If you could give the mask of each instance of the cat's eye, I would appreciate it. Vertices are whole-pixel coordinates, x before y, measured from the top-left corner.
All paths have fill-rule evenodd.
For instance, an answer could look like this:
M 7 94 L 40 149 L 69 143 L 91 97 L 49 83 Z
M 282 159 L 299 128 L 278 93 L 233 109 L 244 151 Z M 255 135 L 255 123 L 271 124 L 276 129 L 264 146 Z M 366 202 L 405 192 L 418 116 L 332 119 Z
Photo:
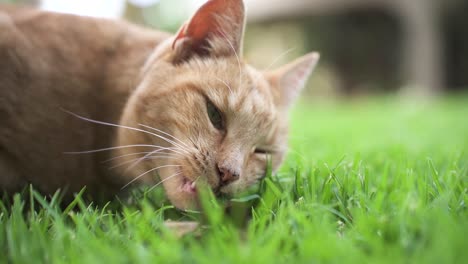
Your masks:
M 212 124 L 216 129 L 220 130 L 224 130 L 224 122 L 223 117 L 221 113 L 217 107 L 209 100 L 207 98 L 207 110 L 208 116 Z

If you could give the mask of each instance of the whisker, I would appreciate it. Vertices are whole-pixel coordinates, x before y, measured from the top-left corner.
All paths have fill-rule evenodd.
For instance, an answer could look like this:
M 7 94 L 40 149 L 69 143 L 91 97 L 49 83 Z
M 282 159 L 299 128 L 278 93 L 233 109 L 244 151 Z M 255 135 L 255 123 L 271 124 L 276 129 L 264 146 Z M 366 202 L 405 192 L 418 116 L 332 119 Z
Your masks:
M 272 61 L 267 67 L 262 70 L 262 73 L 264 73 L 268 71 L 274 64 L 284 56 L 296 49 L 297 48 L 293 47 L 283 52 Z M 255 82 L 257 82 L 261 77 L 262 79 L 262 75 L 260 75 L 255 78 Z
M 147 144 L 131 144 L 133 145 L 129 145 L 112 147 L 105 148 L 92 150 L 83 151 L 65 152 L 63 153 L 66 154 L 84 154 L 100 152 L 117 149 L 120 149 L 134 147 L 150 147 L 154 148 L 158 147 L 159 149 L 159 146 Z
M 241 85 L 242 81 L 242 71 L 240 58 L 235 49 L 233 45 L 225 33 L 226 32 L 221 31 L 220 33 L 222 34 L 224 38 L 231 48 L 234 53 L 238 63 L 239 71 L 239 86 Z
M 139 158 L 133 163 L 128 167 L 126 168 L 125 172 L 129 171 L 130 169 L 134 167 L 140 162 L 148 157 L 152 155 L 160 152 L 166 150 L 166 149 L 171 150 L 170 148 L 161 148 L 161 149 L 150 152 L 144 156 L 140 158 Z M 181 154 L 183 153 L 178 153 Z
M 129 160 L 120 163 L 116 165 L 109 167 L 109 169 L 114 169 L 122 166 L 135 161 L 136 160 L 140 159 L 141 158 L 137 158 Z M 146 159 L 150 159 L 165 158 L 179 160 L 175 157 L 162 155 L 158 155 L 156 156 L 151 156 L 146 158 Z
M 95 120 L 81 116 L 72 112 L 62 109 L 64 111 L 80 119 L 93 123 L 109 126 L 123 128 L 148 134 L 155 136 L 164 140 L 169 143 L 171 143 L 170 140 L 167 139 L 157 134 L 141 129 L 128 126 L 120 125 L 106 122 Z M 187 150 L 184 151 L 188 152 Z
M 267 71 L 279 60 L 284 56 L 296 49 L 294 46 L 293 48 L 291 48 L 283 52 L 272 61 L 266 68 L 262 70 L 262 72 L 266 72 Z
M 139 175 L 123 186 L 121 189 L 122 190 L 137 180 L 141 177 L 151 172 L 161 168 L 168 167 L 182 167 L 182 165 L 163 165 L 151 169 Z
M 177 176 L 181 174 L 182 174 L 182 172 L 179 172 L 175 173 L 169 176 L 163 180 L 162 180 L 156 184 L 154 185 L 149 189 L 148 188 L 148 192 L 149 192 L 164 182 Z
M 229 90 L 231 95 L 233 95 L 234 94 L 230 86 L 223 80 L 219 78 L 215 77 L 218 81 L 222 82 Z
M 196 182 L 197 182 L 201 176 L 199 176 L 193 181 Z
M 106 163 L 123 157 L 132 156 L 143 154 L 153 153 L 151 151 L 147 151 L 145 152 L 138 152 L 126 154 L 121 155 L 110 158 L 103 161 L 100 163 Z
M 187 137 L 190 142 L 195 146 L 196 146 L 196 145 L 192 138 L 191 137 Z
M 137 155 L 151 153 L 147 151 L 148 152 L 138 152 L 132 153 L 121 155 L 114 157 L 111 158 L 103 161 L 100 163 L 104 163 L 124 157 Z
M 303 154 L 298 151 L 295 150 L 290 147 L 287 150 L 287 154 L 291 154 L 290 153 L 295 155 L 300 158 L 303 162 L 307 162 L 307 160 L 303 155 Z
M 156 128 L 154 128 L 150 126 L 142 124 L 139 124 L 140 126 L 156 131 L 168 136 L 176 140 L 182 144 L 186 147 L 191 147 L 186 144 L 186 143 L 172 135 Z M 171 140 L 172 144 L 182 147 L 180 148 L 183 148 L 183 146 L 181 146 L 172 141 Z M 170 139 L 165 138 L 168 140 Z

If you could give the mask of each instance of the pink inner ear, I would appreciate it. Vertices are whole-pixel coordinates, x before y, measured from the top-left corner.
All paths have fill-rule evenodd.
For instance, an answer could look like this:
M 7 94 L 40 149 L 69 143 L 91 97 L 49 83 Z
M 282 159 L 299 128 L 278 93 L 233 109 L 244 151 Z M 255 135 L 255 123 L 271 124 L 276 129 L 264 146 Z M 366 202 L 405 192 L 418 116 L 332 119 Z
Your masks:
M 306 78 L 306 74 L 308 70 L 309 69 L 304 67 L 299 69 L 298 69 L 295 75 L 294 82 L 295 85 L 299 85 L 301 81 L 302 81 Z
M 309 76 L 316 64 L 319 58 L 319 53 L 310 53 L 285 66 L 279 70 L 280 80 L 280 86 L 282 100 L 284 105 L 289 106 L 296 98 L 304 86 Z
M 178 41 L 185 38 L 189 38 L 192 48 L 196 50 L 200 48 L 200 46 L 206 43 L 209 37 L 214 35 L 225 38 L 229 38 L 225 34 L 229 34 L 241 35 L 237 37 L 242 38 L 242 31 L 238 32 L 233 32 L 233 29 L 242 28 L 242 24 L 244 23 L 244 9 L 242 0 L 209 0 L 196 12 L 189 22 L 184 24 L 179 30 L 171 47 L 174 49 Z M 232 19 L 232 23 L 220 23 L 217 19 L 217 17 L 222 17 L 226 16 Z M 237 43 L 233 43 L 234 46 L 238 46 Z
M 174 48 L 177 41 L 181 39 L 186 37 L 190 38 L 192 43 L 195 45 L 199 44 L 205 41 L 209 34 L 221 35 L 220 32 L 219 26 L 215 18 L 215 14 L 221 14 L 227 10 L 226 1 L 222 0 L 210 0 L 201 7 L 194 15 L 189 22 L 184 24 L 179 30 L 175 39 L 172 46 Z
M 187 23 L 184 23 L 179 30 L 172 44 L 172 49 L 174 49 L 177 41 L 180 39 L 184 38 L 185 37 L 185 33 L 187 25 Z
M 290 90 L 291 88 L 295 90 L 301 89 L 301 87 L 304 83 L 308 76 L 308 74 L 311 70 L 312 66 L 313 66 L 311 62 L 305 62 L 307 63 L 303 63 L 296 68 L 291 69 L 286 75 L 285 78 L 287 87 L 288 86 L 292 86 L 294 87 L 289 87 Z

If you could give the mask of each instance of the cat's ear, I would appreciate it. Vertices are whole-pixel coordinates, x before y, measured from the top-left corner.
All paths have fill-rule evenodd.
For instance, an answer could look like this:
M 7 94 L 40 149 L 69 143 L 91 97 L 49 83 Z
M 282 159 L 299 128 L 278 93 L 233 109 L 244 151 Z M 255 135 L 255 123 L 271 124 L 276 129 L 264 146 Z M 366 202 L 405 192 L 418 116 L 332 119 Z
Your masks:
M 243 0 L 209 0 L 195 13 L 191 19 L 180 28 L 172 44 L 174 62 L 180 62 L 186 60 L 195 55 L 202 56 L 224 56 L 239 55 L 241 52 L 243 35 L 245 23 L 245 14 Z
M 299 58 L 292 62 L 283 66 L 276 70 L 266 74 L 267 79 L 274 90 L 275 100 L 278 106 L 282 108 L 288 108 L 297 98 L 301 90 L 303 89 L 308 78 L 314 69 L 319 59 L 320 55 L 316 52 L 312 52 Z

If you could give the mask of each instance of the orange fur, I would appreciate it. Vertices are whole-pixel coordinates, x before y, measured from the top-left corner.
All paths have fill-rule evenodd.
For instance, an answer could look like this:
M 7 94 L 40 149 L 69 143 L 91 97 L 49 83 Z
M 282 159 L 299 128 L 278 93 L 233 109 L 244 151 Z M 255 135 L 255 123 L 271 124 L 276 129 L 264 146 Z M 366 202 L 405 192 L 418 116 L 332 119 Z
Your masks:
M 173 37 L 166 33 L 144 29 L 127 23 L 4 6 L 0 10 L 0 188 L 12 193 L 31 183 L 42 192 L 49 193 L 61 188 L 72 194 L 86 185 L 91 192 L 102 194 L 114 194 L 129 183 L 163 184 L 169 199 L 178 208 L 193 208 L 196 196 L 192 183 L 198 184 L 203 182 L 219 192 L 230 194 L 246 189 L 264 176 L 267 154 L 253 151 L 257 148 L 271 151 L 273 167 L 277 169 L 283 159 L 287 145 L 287 109 L 297 95 L 318 59 L 318 55 L 314 53 L 278 70 L 264 74 L 244 63 L 240 57 L 244 24 L 244 8 L 241 0 L 211 0 Z M 223 116 L 223 129 L 214 128 L 207 113 L 207 99 L 217 107 Z M 75 155 L 65 153 L 71 151 L 93 150 L 107 147 L 121 147 L 114 150 Z M 115 124 L 121 127 L 86 122 L 74 115 Z M 104 160 L 112 159 L 113 169 Z

